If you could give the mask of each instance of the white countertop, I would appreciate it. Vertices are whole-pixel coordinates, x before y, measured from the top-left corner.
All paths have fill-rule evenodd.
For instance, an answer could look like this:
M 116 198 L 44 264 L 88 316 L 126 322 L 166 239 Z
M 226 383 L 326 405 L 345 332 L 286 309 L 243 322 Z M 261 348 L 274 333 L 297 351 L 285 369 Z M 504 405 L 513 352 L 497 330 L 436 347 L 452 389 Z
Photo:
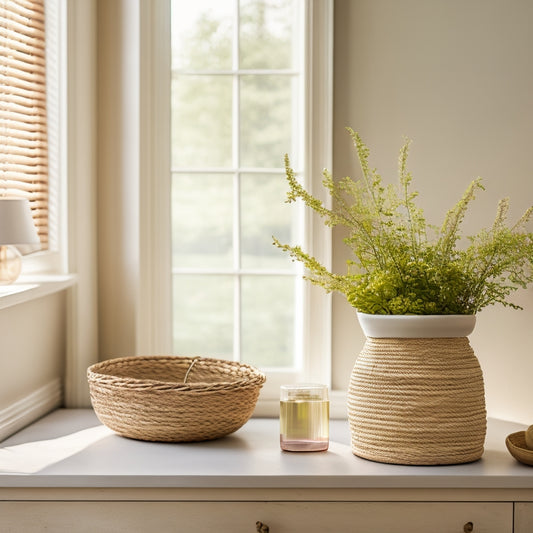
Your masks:
M 517 462 L 505 448 L 505 438 L 509 433 L 525 429 L 522 425 L 496 420 L 489 420 L 485 452 L 481 460 L 471 464 L 447 466 L 405 466 L 381 464 L 358 458 L 351 453 L 347 420 L 331 420 L 330 425 L 330 446 L 327 452 L 294 453 L 281 451 L 279 445 L 279 421 L 275 419 L 252 419 L 234 434 L 219 440 L 197 443 L 155 443 L 131 440 L 118 436 L 99 422 L 91 409 L 59 409 L 0 443 L 0 488 L 45 487 L 92 487 L 265 488 L 533 488 L 533 468 Z

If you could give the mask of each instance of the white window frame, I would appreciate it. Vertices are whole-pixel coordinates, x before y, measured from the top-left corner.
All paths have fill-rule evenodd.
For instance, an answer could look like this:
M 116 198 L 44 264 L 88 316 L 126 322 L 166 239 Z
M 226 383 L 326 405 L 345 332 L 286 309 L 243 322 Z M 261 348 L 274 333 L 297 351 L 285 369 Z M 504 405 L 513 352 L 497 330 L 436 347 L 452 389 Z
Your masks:
M 49 209 L 49 249 L 24 256 L 20 284 L 46 284 L 47 288 L 40 288 L 36 293 L 59 291 L 85 277 L 92 278 L 90 292 L 95 292 L 96 262 L 96 184 L 95 180 L 96 158 L 95 146 L 96 124 L 96 0 L 86 0 L 82 2 L 70 2 L 66 0 L 45 0 L 46 36 L 48 132 L 50 204 Z
M 172 353 L 171 229 L 170 182 L 170 3 L 166 1 L 140 3 L 140 108 L 141 112 L 140 143 L 142 147 L 140 171 L 140 248 L 145 251 L 140 257 L 140 298 L 137 346 L 139 353 Z M 304 128 L 307 159 L 304 163 L 303 173 L 309 189 L 328 203 L 330 199 L 322 194 L 321 180 L 323 167 L 331 168 L 332 158 L 333 44 L 333 0 L 305 0 L 307 4 L 305 68 L 307 79 L 311 81 L 306 86 L 305 124 Z M 331 295 L 305 282 L 304 307 L 306 311 L 303 348 L 305 373 L 300 379 L 318 381 L 331 386 Z M 310 213 L 306 213 L 307 234 L 306 249 L 330 268 L 331 262 L 331 230 Z M 276 415 L 278 410 L 279 383 L 291 376 L 283 375 L 277 379 L 270 376 L 260 398 L 256 415 Z
M 57 37 L 58 84 L 57 91 L 58 119 L 57 160 L 58 210 L 56 214 L 59 225 L 56 248 L 40 258 L 36 258 L 37 268 L 46 273 L 55 272 L 63 273 L 68 282 L 67 304 L 66 356 L 63 400 L 66 407 L 73 408 L 87 407 L 91 406 L 87 384 L 87 367 L 98 360 L 97 207 L 96 169 L 97 93 L 97 0 L 89 0 L 72 2 L 68 0 L 45 0 L 54 3 L 58 18 Z
M 311 193 L 322 200 L 327 207 L 331 207 L 331 199 L 322 186 L 322 172 L 324 168 L 332 169 L 333 129 L 333 0 L 311 0 L 308 11 L 306 53 L 306 64 L 308 84 L 306 102 L 307 159 L 304 171 L 307 177 L 307 185 Z M 307 358 L 306 364 L 309 374 L 306 378 L 317 379 L 331 387 L 332 344 L 331 337 L 332 304 L 330 295 L 320 288 L 306 282 L 306 299 L 304 306 L 308 313 L 305 319 L 304 344 L 303 348 Z M 309 252 L 320 260 L 326 268 L 331 269 L 332 263 L 332 230 L 324 225 L 323 221 L 307 209 L 307 240 L 306 245 Z

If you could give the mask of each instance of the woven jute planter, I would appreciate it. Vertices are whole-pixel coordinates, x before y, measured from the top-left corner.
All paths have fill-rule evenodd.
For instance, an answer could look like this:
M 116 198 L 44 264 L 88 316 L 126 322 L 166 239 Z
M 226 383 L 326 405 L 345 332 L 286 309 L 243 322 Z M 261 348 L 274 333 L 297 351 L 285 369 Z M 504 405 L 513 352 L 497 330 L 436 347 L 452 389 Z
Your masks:
M 474 327 L 475 316 L 376 316 L 359 314 L 359 319 L 367 338 L 364 346 L 354 365 L 348 393 L 348 413 L 350 426 L 352 451 L 355 455 L 378 462 L 413 465 L 457 464 L 475 461 L 482 456 L 486 431 L 486 414 L 483 378 L 481 368 L 467 337 Z
M 136 356 L 111 359 L 91 366 L 88 370 L 88 377 L 91 399 L 95 412 L 102 423 L 122 436 L 149 441 L 183 442 L 215 439 L 229 434 L 240 428 L 252 415 L 262 386 L 265 381 L 265 375 L 255 368 L 247 364 L 211 358 L 170 356 Z

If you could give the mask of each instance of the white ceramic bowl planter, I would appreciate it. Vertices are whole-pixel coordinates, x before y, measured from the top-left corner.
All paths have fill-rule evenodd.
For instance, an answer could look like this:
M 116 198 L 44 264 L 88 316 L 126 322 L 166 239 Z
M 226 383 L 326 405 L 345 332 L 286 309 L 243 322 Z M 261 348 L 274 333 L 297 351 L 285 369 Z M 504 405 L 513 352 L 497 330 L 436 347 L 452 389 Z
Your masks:
M 348 408 L 353 454 L 364 458 L 385 463 L 425 465 L 466 463 L 479 459 L 483 452 L 486 430 L 486 414 L 483 378 L 481 368 L 467 338 L 475 327 L 475 315 L 437 315 L 421 316 L 369 315 L 358 313 L 359 320 L 367 339 L 353 369 L 348 394 Z

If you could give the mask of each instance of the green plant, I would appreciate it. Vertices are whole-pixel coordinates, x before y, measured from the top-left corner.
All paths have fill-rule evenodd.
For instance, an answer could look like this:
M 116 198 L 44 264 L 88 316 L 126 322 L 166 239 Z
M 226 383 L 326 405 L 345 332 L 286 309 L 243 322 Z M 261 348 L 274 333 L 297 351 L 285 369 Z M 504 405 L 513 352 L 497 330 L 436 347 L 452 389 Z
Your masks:
M 315 258 L 296 246 L 282 244 L 275 237 L 273 243 L 304 264 L 309 273 L 305 278 L 329 291 L 337 291 L 345 295 L 349 303 L 361 312 L 373 314 L 474 314 L 486 306 L 497 303 L 516 308 L 521 308 L 507 300 L 508 296 L 520 287 L 525 288 L 533 281 L 533 233 L 527 231 L 526 224 L 533 216 L 532 205 L 512 227 L 507 225 L 509 198 L 500 200 L 493 225 L 468 238 L 470 244 L 458 249 L 461 225 L 469 205 L 483 188 L 480 177 L 472 182 L 456 205 L 449 210 L 441 227 L 427 224 L 422 209 L 414 202 L 418 194 L 410 189 L 412 176 L 407 167 L 410 140 L 405 142 L 399 154 L 399 182 L 395 185 L 384 185 L 376 169 L 369 167 L 369 150 L 358 133 L 347 127 L 355 145 L 362 172 L 362 179 L 355 181 L 348 177 L 336 181 L 326 169 L 323 173 L 323 184 L 332 198 L 333 208 L 329 208 L 306 190 L 296 178 L 287 155 L 285 159 L 286 176 L 289 184 L 288 203 L 299 199 L 322 217 L 327 226 L 344 226 L 348 233 L 344 241 L 353 254 L 353 259 L 348 260 L 346 274 L 331 273 Z

